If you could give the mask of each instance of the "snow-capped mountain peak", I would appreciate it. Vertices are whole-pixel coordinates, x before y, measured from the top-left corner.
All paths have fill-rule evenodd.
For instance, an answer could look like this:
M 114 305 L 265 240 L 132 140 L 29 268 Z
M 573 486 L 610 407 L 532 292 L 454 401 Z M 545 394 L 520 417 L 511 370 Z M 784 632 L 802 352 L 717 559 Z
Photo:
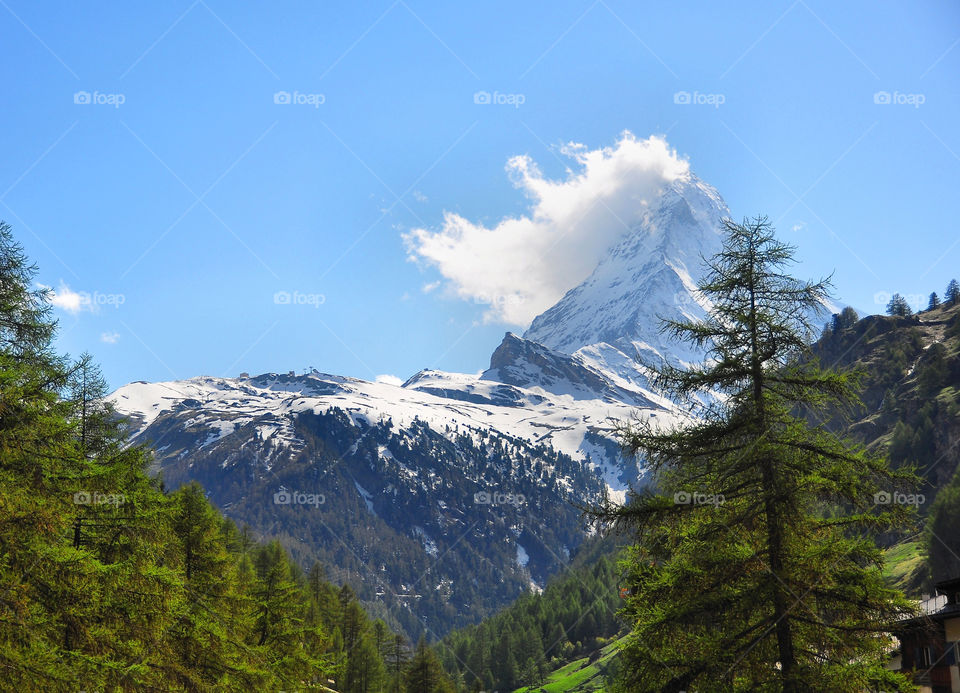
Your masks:
M 522 337 L 560 352 L 578 355 L 598 369 L 610 371 L 641 386 L 647 381 L 636 362 L 638 357 L 650 360 L 664 359 L 676 365 L 693 362 L 703 355 L 685 345 L 670 341 L 659 331 L 663 319 L 700 319 L 710 306 L 695 288 L 704 271 L 704 258 L 709 258 L 722 247 L 721 220 L 730 213 L 717 190 L 692 175 L 688 178 L 671 184 L 652 208 L 642 212 L 629 231 L 608 253 L 586 280 L 571 290 L 555 305 L 535 319 Z
M 696 290 L 703 260 L 721 248 L 720 221 L 728 212 L 717 191 L 692 175 L 669 186 L 652 206 L 639 209 L 635 220 L 586 279 L 535 320 L 523 337 L 508 333 L 493 353 L 487 370 L 475 375 L 424 370 L 398 385 L 313 372 L 220 378 L 202 377 L 167 383 L 130 383 L 109 398 L 131 421 L 131 440 L 155 446 L 155 466 L 172 486 L 198 479 L 232 518 L 270 532 L 282 532 L 302 555 L 348 565 L 360 554 L 386 566 L 374 579 L 355 565 L 351 579 L 366 581 L 371 600 L 383 592 L 372 583 L 405 584 L 411 559 L 427 571 L 438 553 L 456 555 L 435 584 L 453 586 L 424 597 L 424 614 L 447 614 L 442 627 L 460 623 L 515 596 L 504 584 L 525 590 L 533 578 L 543 581 L 558 568 L 556 556 L 542 546 L 576 547 L 585 536 L 574 504 L 595 502 L 603 492 L 622 501 L 627 487 L 642 482 L 642 461 L 625 457 L 614 434 L 615 423 L 637 415 L 657 425 L 672 425 L 687 416 L 675 404 L 651 392 L 641 358 L 683 364 L 701 356 L 662 337 L 660 318 L 701 318 L 708 307 Z M 323 494 L 328 504 L 309 513 L 276 504 L 279 487 Z M 401 617 L 408 604 L 396 603 L 392 612 Z M 504 547 L 490 563 L 489 546 Z M 468 534 L 479 542 L 461 541 Z

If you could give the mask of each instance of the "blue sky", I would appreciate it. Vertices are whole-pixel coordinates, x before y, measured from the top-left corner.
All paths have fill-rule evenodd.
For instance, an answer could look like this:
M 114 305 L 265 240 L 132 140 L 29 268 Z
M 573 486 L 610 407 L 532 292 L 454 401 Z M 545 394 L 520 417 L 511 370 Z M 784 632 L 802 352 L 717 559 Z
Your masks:
M 582 143 L 588 151 L 614 147 L 625 129 L 641 139 L 660 134 L 700 177 L 720 189 L 735 217 L 766 213 L 799 249 L 801 275 L 834 273 L 840 300 L 876 312 L 877 294 L 927 295 L 960 274 L 960 229 L 955 214 L 960 165 L 960 6 L 955 2 L 741 2 L 736 10 L 714 3 L 551 2 L 426 3 L 415 0 L 355 3 L 230 3 L 214 0 L 161 3 L 36 3 L 2 0 L 0 32 L 4 43 L 0 212 L 40 268 L 40 281 L 61 291 L 61 349 L 94 353 L 113 387 L 126 382 L 307 368 L 368 378 L 390 373 L 404 378 L 425 367 L 472 373 L 484 367 L 504 332 L 522 327 L 483 320 L 489 306 L 457 297 L 442 277 L 437 266 L 409 261 L 404 236 L 417 228 L 436 233 L 449 212 L 486 227 L 529 212 L 531 201 L 504 169 L 511 157 L 526 156 L 545 179 L 564 179 L 578 164 L 560 151 L 565 142 Z

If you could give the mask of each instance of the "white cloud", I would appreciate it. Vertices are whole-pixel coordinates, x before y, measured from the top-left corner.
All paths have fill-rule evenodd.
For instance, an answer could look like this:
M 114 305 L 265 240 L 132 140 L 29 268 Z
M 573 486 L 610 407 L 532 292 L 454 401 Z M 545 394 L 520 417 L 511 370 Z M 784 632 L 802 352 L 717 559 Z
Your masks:
M 791 228 L 792 233 L 793 232 L 798 232 L 804 230 L 806 226 L 806 222 L 799 222 L 794 224 Z
M 77 314 L 84 310 L 92 311 L 93 307 L 88 294 L 84 292 L 76 292 L 70 289 L 62 280 L 58 289 L 51 291 L 50 300 L 51 304 L 72 314 Z
M 97 313 L 105 306 L 117 309 L 126 303 L 126 295 L 119 293 L 104 293 L 97 291 L 91 293 L 86 291 L 73 291 L 62 279 L 58 289 L 54 290 L 49 286 L 38 283 L 39 288 L 49 290 L 49 300 L 52 305 L 75 315 L 84 311 Z
M 404 235 L 410 258 L 436 267 L 445 280 L 447 289 L 456 296 L 488 306 L 483 319 L 523 326 L 561 298 L 564 293 L 587 277 L 606 250 L 627 232 L 627 228 L 660 193 L 664 184 L 689 176 L 689 164 L 672 150 L 664 138 L 655 136 L 640 140 L 626 130 L 613 146 L 591 150 L 580 144 L 570 143 L 559 150 L 571 159 L 576 171 L 568 168 L 564 180 L 547 180 L 529 156 L 513 156 L 505 166 L 516 187 L 530 198 L 530 208 L 524 215 L 502 219 L 492 227 L 476 224 L 453 212 L 445 212 L 442 228 L 437 231 L 418 228 Z
M 105 332 L 100 335 L 101 341 L 108 344 L 116 344 L 120 338 L 120 334 L 116 332 Z
M 401 386 L 404 382 L 404 380 L 394 375 L 388 374 L 383 374 L 381 375 L 377 375 L 375 379 L 376 382 L 381 383 L 397 386 Z
M 431 293 L 436 289 L 441 286 L 442 282 L 438 280 L 438 281 L 431 282 L 423 285 L 421 289 L 423 293 Z

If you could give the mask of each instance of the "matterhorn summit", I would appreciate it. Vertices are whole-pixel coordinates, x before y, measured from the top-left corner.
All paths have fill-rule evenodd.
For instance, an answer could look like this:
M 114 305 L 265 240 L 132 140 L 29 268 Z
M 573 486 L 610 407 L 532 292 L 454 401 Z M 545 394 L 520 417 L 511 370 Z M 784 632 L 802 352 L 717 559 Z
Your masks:
M 716 189 L 691 175 L 669 184 L 654 205 L 640 213 L 628 232 L 607 253 L 588 278 L 570 291 L 555 305 L 534 319 L 522 337 L 559 352 L 579 355 L 596 366 L 637 382 L 643 383 L 642 371 L 637 368 L 637 359 L 654 362 L 664 360 L 678 367 L 698 360 L 702 355 L 687 345 L 668 339 L 660 330 L 663 319 L 702 319 L 709 306 L 695 288 L 704 271 L 704 260 L 719 251 L 722 245 L 721 219 L 729 216 L 729 209 Z

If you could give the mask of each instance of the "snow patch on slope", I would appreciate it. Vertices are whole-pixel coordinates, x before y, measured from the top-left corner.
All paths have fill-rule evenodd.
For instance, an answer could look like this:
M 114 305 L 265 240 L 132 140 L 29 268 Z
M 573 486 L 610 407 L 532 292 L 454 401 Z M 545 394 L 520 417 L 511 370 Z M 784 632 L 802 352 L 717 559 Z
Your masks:
M 372 500 L 373 496 L 358 483 L 354 480 L 354 484 L 358 492 L 364 501 L 368 511 L 375 516 L 376 516 Z
M 500 433 L 551 446 L 577 460 L 587 458 L 582 442 L 590 429 L 612 436 L 614 419 L 627 419 L 636 408 L 630 404 L 602 399 L 576 399 L 569 395 L 557 395 L 541 389 L 528 389 L 482 380 L 476 376 L 452 374 L 449 378 L 436 373 L 426 382 L 446 389 L 482 395 L 478 402 L 456 399 L 417 389 L 417 385 L 400 388 L 387 384 L 316 373 L 294 377 L 271 374 L 250 378 L 221 378 L 199 377 L 188 380 L 153 384 L 134 383 L 120 388 L 109 397 L 120 413 L 131 417 L 135 426 L 132 439 L 138 440 L 151 424 L 187 401 L 192 406 L 192 426 L 208 430 L 204 443 L 212 445 L 229 431 L 255 421 L 261 437 L 274 450 L 303 448 L 295 429 L 296 416 L 306 411 L 321 415 L 336 407 L 347 412 L 355 423 L 373 424 L 389 420 L 401 430 L 418 421 L 442 434 L 453 428 Z M 655 408 L 665 421 L 680 419 L 680 411 Z M 386 458 L 390 450 L 382 449 L 379 453 Z M 623 490 L 622 483 L 610 490 Z

